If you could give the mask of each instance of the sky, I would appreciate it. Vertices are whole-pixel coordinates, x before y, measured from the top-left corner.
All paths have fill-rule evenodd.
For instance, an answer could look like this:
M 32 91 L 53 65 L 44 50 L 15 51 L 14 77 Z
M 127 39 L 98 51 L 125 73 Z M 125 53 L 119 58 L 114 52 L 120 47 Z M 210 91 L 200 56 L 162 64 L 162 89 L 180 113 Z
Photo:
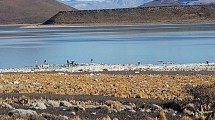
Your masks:
M 126 8 L 137 7 L 143 4 L 154 0 L 57 0 L 71 6 L 77 9 L 82 10 L 100 9 L 104 9 L 121 8 Z M 215 0 L 175 0 L 177 1 L 190 2 L 190 4 L 209 3 L 215 3 Z

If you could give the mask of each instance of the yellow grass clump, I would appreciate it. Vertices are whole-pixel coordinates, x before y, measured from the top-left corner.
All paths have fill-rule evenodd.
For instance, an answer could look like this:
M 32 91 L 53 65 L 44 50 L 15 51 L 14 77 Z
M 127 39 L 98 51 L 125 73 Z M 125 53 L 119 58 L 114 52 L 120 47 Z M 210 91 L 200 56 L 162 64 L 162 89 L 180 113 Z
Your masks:
M 75 116 L 75 117 L 69 119 L 72 120 L 81 120 L 79 116 Z
M 105 116 L 107 117 L 102 118 L 102 120 L 112 120 L 109 116 Z
M 164 111 L 165 110 L 161 110 L 159 113 L 159 120 L 167 120 L 166 115 Z
M 192 118 L 188 116 L 185 116 L 180 119 L 181 120 L 194 120 Z
M 120 101 L 115 101 L 110 100 L 106 101 L 106 105 L 110 107 L 112 109 L 116 109 L 117 111 L 121 111 L 122 103 L 118 102 Z

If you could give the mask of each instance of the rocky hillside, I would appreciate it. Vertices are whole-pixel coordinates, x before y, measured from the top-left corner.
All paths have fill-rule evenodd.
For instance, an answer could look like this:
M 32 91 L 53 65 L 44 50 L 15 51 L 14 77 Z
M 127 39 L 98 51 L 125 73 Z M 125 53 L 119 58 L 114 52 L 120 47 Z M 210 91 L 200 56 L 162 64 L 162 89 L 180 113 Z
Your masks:
M 0 24 L 23 24 L 38 23 L 42 23 L 51 17 L 56 14 L 60 11 L 70 10 L 75 10 L 75 9 L 58 2 L 54 0 L 0 0 Z
M 213 5 L 206 5 L 202 6 L 180 6 L 158 7 L 140 8 L 120 9 L 98 10 L 94 10 L 72 11 L 64 11 L 60 12 L 44 23 L 45 24 L 139 24 L 148 23 L 152 24 L 157 23 L 207 23 L 211 22 L 210 23 L 215 21 L 215 6 Z

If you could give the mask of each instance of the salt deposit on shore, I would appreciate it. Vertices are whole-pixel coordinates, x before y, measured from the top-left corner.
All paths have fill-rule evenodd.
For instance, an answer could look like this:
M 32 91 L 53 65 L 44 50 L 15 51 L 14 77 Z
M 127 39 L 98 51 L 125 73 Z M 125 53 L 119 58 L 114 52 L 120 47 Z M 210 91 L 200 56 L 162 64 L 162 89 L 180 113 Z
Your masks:
M 210 64 L 202 63 L 184 64 L 145 64 L 141 65 L 131 64 L 98 64 L 92 63 L 94 64 L 79 64 L 67 67 L 69 66 L 65 65 L 42 65 L 35 67 L 18 68 L 8 69 L 0 69 L 0 73 L 15 72 L 21 72 L 25 73 L 36 72 L 93 72 L 112 71 L 215 71 L 215 63 L 208 63 Z

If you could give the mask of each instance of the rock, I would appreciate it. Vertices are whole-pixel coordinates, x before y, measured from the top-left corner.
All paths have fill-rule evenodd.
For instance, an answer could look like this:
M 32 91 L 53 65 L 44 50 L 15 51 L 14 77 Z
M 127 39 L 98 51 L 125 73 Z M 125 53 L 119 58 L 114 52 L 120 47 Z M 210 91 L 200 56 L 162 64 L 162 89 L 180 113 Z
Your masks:
M 136 111 L 134 110 L 129 110 L 129 112 L 136 113 Z
M 33 116 L 37 115 L 37 112 L 32 110 L 16 109 L 14 110 L 12 110 L 8 112 L 9 117 L 10 116 L 17 117 L 24 117 Z
M 159 111 L 163 109 L 161 106 L 154 104 L 152 104 L 151 109 L 154 110 L 159 110 Z
M 59 115 L 57 118 L 59 120 L 68 120 L 70 119 L 66 116 Z
M 71 112 L 70 113 L 70 114 L 75 116 L 76 114 L 77 113 L 73 111 Z
M 45 103 L 46 106 L 55 107 L 55 108 L 60 107 L 60 102 L 51 100 L 50 100 L 46 102 Z
M 94 74 L 92 73 L 90 73 L 90 76 L 94 76 Z
M 78 105 L 74 105 L 70 107 L 64 107 L 66 106 L 62 107 L 61 106 L 61 110 L 66 111 L 76 111 L 74 112 L 82 111 L 86 111 L 84 107 Z
M 215 120 L 215 111 L 214 111 L 208 115 L 205 120 Z
M 12 84 L 18 84 L 21 83 L 17 80 L 14 80 L 13 79 Z
M 150 109 L 148 109 L 146 110 L 144 111 L 148 113 L 152 112 Z
M 194 116 L 195 114 L 198 110 L 199 109 L 196 109 L 194 104 L 190 103 L 188 104 L 184 107 L 183 112 L 184 113 L 190 116 Z
M 0 104 L 1 109 L 2 108 L 15 109 L 9 104 L 4 102 Z
M 69 102 L 65 101 L 61 101 L 60 104 L 60 106 L 67 107 L 72 107 L 72 104 Z
M 92 112 L 91 115 L 96 115 L 96 112 Z
M 38 103 L 33 103 L 30 108 L 33 109 L 37 109 L 35 110 L 39 109 L 42 110 L 47 109 L 46 105 L 42 102 L 36 102 Z
M 85 111 L 87 110 L 83 107 L 79 106 L 76 106 L 74 107 L 75 111 Z
M 85 108 L 92 109 L 96 109 L 100 106 L 90 105 L 86 105 Z
M 122 105 L 121 108 L 121 110 L 133 110 L 133 107 L 128 105 Z
M 41 116 L 48 120 L 68 120 L 70 119 L 66 116 L 59 115 L 59 116 L 54 115 L 46 113 L 42 113 Z
M 144 112 L 143 113 L 147 111 L 144 109 L 140 109 L 140 112 Z
M 190 103 L 186 105 L 185 108 L 191 111 L 195 111 L 196 109 L 194 104 Z
M 115 109 L 110 109 L 109 108 L 108 113 L 116 113 L 119 112 Z

